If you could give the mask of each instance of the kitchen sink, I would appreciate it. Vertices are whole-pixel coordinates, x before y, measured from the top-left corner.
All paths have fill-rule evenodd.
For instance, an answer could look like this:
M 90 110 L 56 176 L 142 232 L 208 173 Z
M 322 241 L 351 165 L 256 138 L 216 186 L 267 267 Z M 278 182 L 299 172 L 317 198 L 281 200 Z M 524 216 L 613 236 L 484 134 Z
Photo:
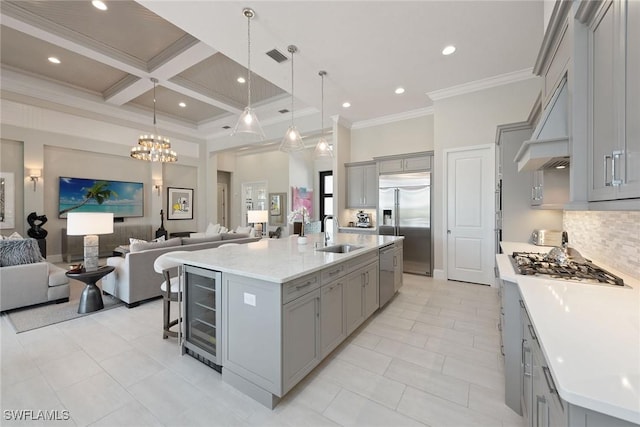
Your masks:
M 364 246 L 359 246 L 347 244 L 338 244 L 340 245 L 329 246 L 322 248 L 317 249 L 317 251 L 337 253 L 348 253 L 358 249 L 360 249 Z

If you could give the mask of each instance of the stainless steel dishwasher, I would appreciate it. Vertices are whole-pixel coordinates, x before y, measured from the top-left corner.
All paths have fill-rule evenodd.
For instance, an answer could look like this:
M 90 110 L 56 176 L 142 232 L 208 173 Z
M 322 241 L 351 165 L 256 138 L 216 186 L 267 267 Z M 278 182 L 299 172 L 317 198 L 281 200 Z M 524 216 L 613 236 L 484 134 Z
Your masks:
M 379 249 L 379 303 L 381 308 L 392 298 L 396 291 L 394 284 L 395 280 L 395 271 L 396 249 L 395 245 L 392 244 Z

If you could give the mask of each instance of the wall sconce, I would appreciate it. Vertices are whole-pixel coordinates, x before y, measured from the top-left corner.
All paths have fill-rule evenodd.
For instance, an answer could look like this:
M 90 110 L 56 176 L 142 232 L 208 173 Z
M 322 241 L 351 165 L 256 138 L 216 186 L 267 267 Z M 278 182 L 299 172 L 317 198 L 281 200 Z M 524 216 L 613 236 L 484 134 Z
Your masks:
M 155 180 L 153 181 L 154 187 L 157 191 L 157 195 L 159 196 L 161 195 L 162 181 L 163 180 Z
M 38 181 L 41 176 L 41 170 L 39 169 L 30 169 L 29 172 L 29 176 L 31 180 L 33 183 L 33 190 L 35 193 L 36 189 L 36 185 Z

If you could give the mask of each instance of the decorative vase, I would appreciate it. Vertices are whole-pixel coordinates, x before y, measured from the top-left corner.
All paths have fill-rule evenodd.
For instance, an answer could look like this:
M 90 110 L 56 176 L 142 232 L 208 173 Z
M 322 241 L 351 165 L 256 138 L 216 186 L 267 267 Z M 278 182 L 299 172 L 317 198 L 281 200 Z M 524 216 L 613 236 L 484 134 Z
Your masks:
M 307 237 L 305 236 L 298 236 L 297 243 L 301 245 L 307 244 Z

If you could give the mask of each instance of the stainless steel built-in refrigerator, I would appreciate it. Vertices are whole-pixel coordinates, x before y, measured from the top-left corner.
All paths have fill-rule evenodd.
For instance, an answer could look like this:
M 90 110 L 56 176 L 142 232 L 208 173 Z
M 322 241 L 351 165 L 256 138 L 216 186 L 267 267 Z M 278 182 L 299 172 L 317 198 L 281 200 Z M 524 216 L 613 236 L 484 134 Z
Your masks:
M 431 174 L 427 172 L 421 172 L 379 176 L 379 210 L 378 214 L 379 234 L 384 235 L 397 235 L 404 236 L 404 255 L 403 259 L 405 272 L 432 276 L 432 260 L 430 224 L 431 214 L 430 210 L 431 202 Z

